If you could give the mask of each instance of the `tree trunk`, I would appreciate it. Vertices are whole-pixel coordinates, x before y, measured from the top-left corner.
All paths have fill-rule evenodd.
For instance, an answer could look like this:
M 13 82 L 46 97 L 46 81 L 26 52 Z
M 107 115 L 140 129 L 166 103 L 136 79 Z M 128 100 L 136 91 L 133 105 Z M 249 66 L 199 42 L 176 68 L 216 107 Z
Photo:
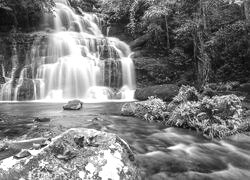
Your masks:
M 168 21 L 167 16 L 165 16 L 165 20 L 166 30 L 167 44 L 167 48 L 169 51 L 170 47 L 170 41 L 169 32 Z
M 199 72 L 198 57 L 198 40 L 197 33 L 197 29 L 195 29 L 193 33 L 193 54 L 194 64 L 193 62 L 194 70 L 194 78 L 197 82 L 196 85 L 198 85 L 197 88 L 199 87 L 198 82 L 199 76 Z
M 203 2 L 203 0 L 200 0 L 200 14 L 201 18 L 204 31 L 207 31 L 207 27 L 206 16 L 206 2 Z
M 244 0 L 244 12 L 247 25 L 248 24 L 250 24 L 250 15 L 249 10 L 250 12 L 249 7 L 249 0 Z
M 149 34 L 146 34 L 140 37 L 129 43 L 129 44 L 132 49 L 138 47 L 143 46 L 149 39 L 150 41 L 151 35 L 152 34 L 147 33 Z

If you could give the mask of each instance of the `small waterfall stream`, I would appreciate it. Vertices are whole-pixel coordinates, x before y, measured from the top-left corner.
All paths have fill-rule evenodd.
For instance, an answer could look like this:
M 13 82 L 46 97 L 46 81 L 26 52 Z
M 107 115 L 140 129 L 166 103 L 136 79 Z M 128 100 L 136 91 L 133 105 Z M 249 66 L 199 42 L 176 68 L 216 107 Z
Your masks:
M 46 14 L 42 23 L 45 30 L 49 32 L 46 38 L 42 37 L 35 39 L 23 66 L 17 80 L 16 71 L 16 66 L 12 66 L 12 70 L 13 74 L 8 82 L 4 84 L 1 90 L 1 100 L 39 100 L 58 101 L 75 98 L 82 99 L 95 99 L 100 100 L 115 99 L 133 99 L 133 92 L 136 86 L 135 79 L 135 75 L 133 62 L 130 56 L 131 52 L 129 46 L 125 43 L 116 38 L 104 37 L 99 26 L 101 24 L 99 18 L 94 14 L 90 14 L 80 11 L 82 15 L 77 15 L 66 0 L 56 0 L 56 4 L 53 15 Z M 18 58 L 14 54 L 12 58 Z

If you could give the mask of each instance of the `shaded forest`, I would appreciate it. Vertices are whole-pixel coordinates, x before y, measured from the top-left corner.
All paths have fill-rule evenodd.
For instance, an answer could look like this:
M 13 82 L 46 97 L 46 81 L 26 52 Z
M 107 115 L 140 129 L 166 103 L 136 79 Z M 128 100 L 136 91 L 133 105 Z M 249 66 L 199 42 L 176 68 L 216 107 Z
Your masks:
M 167 64 L 167 79 L 183 84 L 195 83 L 199 88 L 208 82 L 221 82 L 236 81 L 245 82 L 249 81 L 250 74 L 249 70 L 250 64 L 249 57 L 249 1 L 244 1 L 204 0 L 167 1 L 161 0 L 132 0 L 130 1 L 107 1 L 101 10 L 107 14 L 108 22 L 113 23 L 123 24 L 126 30 L 127 34 L 135 40 L 130 43 L 135 50 L 144 50 L 145 56 L 161 57 L 163 64 Z

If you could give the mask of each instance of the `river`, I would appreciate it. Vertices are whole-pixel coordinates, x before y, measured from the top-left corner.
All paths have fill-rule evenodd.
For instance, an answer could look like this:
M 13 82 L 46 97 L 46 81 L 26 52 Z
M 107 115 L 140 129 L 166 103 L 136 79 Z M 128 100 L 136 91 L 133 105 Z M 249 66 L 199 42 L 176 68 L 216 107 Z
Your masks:
M 59 127 L 63 130 L 76 127 L 80 127 L 91 128 L 117 134 L 122 138 L 127 141 L 136 155 L 136 159 L 141 167 L 144 179 L 153 180 L 169 179 L 180 180 L 203 180 L 211 179 L 240 180 L 250 179 L 250 137 L 246 134 L 241 134 L 227 138 L 226 140 L 208 140 L 204 138 L 198 133 L 193 131 L 174 128 L 168 128 L 161 124 L 146 122 L 140 119 L 129 117 L 124 117 L 120 115 L 120 110 L 123 102 L 96 103 L 84 104 L 83 109 L 79 111 L 63 111 L 62 107 L 63 103 L 46 103 L 23 102 L 19 103 L 0 103 L 0 138 L 17 139 L 25 136 L 34 125 L 33 120 L 36 117 L 47 117 L 52 119 L 48 127 Z M 7 154 L 0 154 L 1 159 Z M 48 126 L 46 122 L 43 126 Z M 40 136 L 39 132 L 35 135 Z

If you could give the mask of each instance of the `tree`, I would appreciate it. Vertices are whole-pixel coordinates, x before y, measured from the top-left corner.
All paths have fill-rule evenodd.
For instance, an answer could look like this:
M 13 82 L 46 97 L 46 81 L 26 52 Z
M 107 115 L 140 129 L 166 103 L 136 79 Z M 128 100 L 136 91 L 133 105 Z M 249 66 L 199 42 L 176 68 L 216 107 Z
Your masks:
M 153 23 L 154 27 L 153 31 L 163 31 L 159 23 L 158 25 L 157 22 L 161 21 L 163 18 L 165 22 L 165 29 L 167 40 L 167 45 L 168 51 L 170 48 L 170 42 L 169 31 L 168 18 L 171 13 L 171 9 L 167 7 L 167 1 L 161 2 L 163 1 L 161 1 L 156 4 L 152 4 L 145 12 L 143 18 L 143 20 L 150 24 L 149 27 L 153 27 L 152 26 Z M 152 31 L 150 28 L 149 31 Z
M 12 14 L 16 20 L 15 21 L 17 22 L 16 26 L 23 28 L 29 29 L 30 27 L 35 26 L 38 24 L 40 19 L 44 13 L 51 13 L 53 9 L 54 4 L 55 6 L 54 0 L 0 0 L 0 10 L 3 9 L 8 9 Z

